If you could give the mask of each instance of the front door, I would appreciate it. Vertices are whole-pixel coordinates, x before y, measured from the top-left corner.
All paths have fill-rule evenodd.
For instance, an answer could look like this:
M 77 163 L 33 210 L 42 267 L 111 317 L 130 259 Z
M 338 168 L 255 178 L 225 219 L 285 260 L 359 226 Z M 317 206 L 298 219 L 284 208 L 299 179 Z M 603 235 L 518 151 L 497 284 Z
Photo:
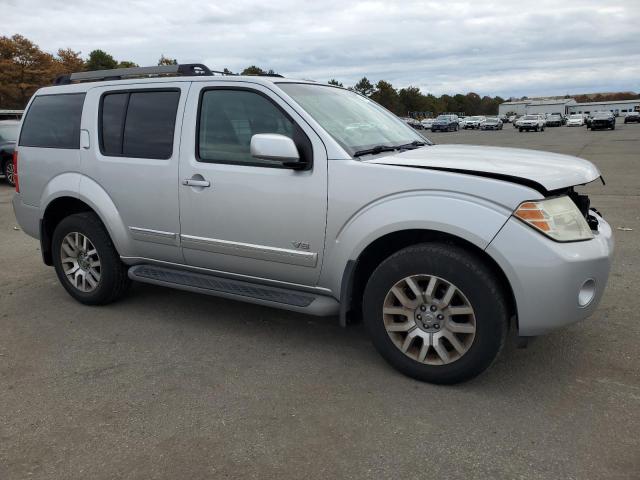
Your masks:
M 257 279 L 266 279 L 310 286 L 316 284 L 322 263 L 327 205 L 327 161 L 325 149 L 320 139 L 293 110 L 268 88 L 252 83 L 239 82 L 230 88 L 228 82 L 193 83 L 189 94 L 187 111 L 198 112 L 198 118 L 185 119 L 180 162 L 180 199 L 181 243 L 185 260 L 190 265 Z M 294 139 L 301 156 L 312 160 L 312 168 L 302 171 L 283 168 L 281 162 L 252 158 L 249 148 L 252 135 L 259 133 L 278 133 Z

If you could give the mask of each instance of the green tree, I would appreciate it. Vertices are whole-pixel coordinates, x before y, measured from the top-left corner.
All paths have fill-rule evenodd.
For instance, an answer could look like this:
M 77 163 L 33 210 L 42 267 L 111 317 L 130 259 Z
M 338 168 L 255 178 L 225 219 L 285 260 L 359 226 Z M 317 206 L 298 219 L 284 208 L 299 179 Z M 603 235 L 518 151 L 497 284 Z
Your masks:
M 343 87 L 343 84 L 335 79 L 332 79 L 328 81 L 328 84 L 331 85 L 341 87 Z
M 366 96 L 370 96 L 374 91 L 374 87 L 372 83 L 364 76 L 360 81 L 355 84 L 353 88 L 357 92 Z
M 394 113 L 397 115 L 403 115 L 407 112 L 403 112 L 398 93 L 395 88 L 393 88 L 392 84 L 381 79 L 376 85 L 375 90 L 371 95 L 370 98 Z
M 118 63 L 113 56 L 100 49 L 96 49 L 89 53 L 89 56 L 86 62 L 86 70 L 91 71 L 97 70 L 114 69 L 118 67 Z
M 403 88 L 399 90 L 398 94 L 402 112 L 428 111 L 426 98 L 417 87 L 409 86 L 410 87 Z
M 268 72 L 266 72 L 260 68 L 254 65 L 253 65 L 244 69 L 241 73 L 241 75 L 264 75 Z
M 117 68 L 129 68 L 138 67 L 139 65 L 134 62 L 130 61 L 120 61 L 117 66 Z
M 168 65 L 177 65 L 178 63 L 177 59 L 173 59 L 168 57 L 165 57 L 162 53 L 161 56 L 158 61 L 157 65 L 159 66 Z
M 232 71 L 231 71 L 227 68 L 226 67 L 223 69 L 223 73 L 226 75 L 234 75 Z

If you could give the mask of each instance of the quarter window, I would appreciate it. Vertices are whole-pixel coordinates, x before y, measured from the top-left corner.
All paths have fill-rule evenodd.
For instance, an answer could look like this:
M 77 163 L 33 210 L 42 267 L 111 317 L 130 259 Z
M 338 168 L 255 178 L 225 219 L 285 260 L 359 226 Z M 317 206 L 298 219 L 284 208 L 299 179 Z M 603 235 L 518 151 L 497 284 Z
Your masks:
M 77 94 L 61 94 L 37 96 L 32 102 L 24 119 L 20 137 L 19 145 L 29 147 L 72 149 L 79 149 L 80 137 L 80 126 L 85 93 Z
M 100 140 L 101 150 L 104 155 L 159 159 L 168 159 L 172 156 L 176 116 L 180 93 L 177 89 L 169 91 L 135 91 L 110 93 L 103 96 L 101 107 L 101 115 Z
M 263 133 L 274 133 L 284 135 L 294 140 L 302 156 L 311 155 L 311 146 L 307 137 L 292 120 L 267 98 L 257 93 L 245 90 L 213 89 L 202 92 L 198 132 L 198 160 L 203 162 L 220 163 L 228 163 L 263 166 L 280 166 L 281 162 L 253 158 L 250 153 L 250 142 L 253 135 Z

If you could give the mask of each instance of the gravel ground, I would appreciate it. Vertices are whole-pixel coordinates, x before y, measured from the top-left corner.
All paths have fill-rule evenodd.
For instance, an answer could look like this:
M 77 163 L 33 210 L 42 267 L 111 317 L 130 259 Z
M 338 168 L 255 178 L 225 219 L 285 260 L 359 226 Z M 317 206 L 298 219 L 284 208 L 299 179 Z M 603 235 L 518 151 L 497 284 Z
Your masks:
M 608 184 L 588 186 L 592 201 L 614 227 L 633 228 L 629 231 L 616 230 L 617 251 L 609 286 L 599 309 L 590 319 L 536 340 L 524 351 L 510 343 L 494 366 L 479 378 L 452 388 L 414 382 L 389 368 L 373 349 L 360 325 L 341 330 L 335 318 L 318 318 L 156 287 L 135 285 L 127 299 L 108 307 L 92 308 L 75 303 L 58 283 L 53 270 L 41 264 L 38 243 L 17 230 L 11 203 L 12 189 L 0 182 L 0 479 L 227 478 L 282 478 L 611 479 L 640 479 L 640 208 L 640 124 L 620 124 L 615 131 L 590 132 L 583 128 L 549 128 L 543 133 L 518 133 L 510 125 L 498 132 L 427 133 L 436 142 L 515 146 L 579 155 L 598 164 Z

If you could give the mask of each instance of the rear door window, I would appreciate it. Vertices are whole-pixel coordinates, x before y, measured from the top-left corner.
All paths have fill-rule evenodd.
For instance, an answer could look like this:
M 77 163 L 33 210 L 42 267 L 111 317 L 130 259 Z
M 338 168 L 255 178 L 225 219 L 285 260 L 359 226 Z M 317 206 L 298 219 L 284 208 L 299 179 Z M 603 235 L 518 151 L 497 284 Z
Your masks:
M 134 90 L 135 91 L 107 93 L 102 98 L 100 120 L 100 147 L 103 154 L 109 156 L 120 156 L 155 159 L 167 159 L 171 157 L 173 150 L 173 144 L 177 110 L 180 94 L 179 90 L 146 91 Z
M 80 137 L 80 125 L 85 93 L 65 94 L 41 95 L 34 98 L 23 121 L 19 144 L 20 146 L 48 148 L 71 149 L 79 149 Z

